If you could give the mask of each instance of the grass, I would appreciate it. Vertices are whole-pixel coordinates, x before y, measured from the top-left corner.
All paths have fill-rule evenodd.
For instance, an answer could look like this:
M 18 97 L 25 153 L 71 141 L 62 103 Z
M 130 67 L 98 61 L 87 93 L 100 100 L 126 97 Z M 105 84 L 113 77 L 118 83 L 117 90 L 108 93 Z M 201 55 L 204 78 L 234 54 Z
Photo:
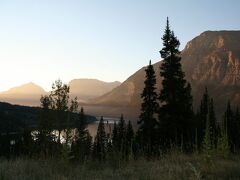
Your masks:
M 178 153 L 175 153 L 166 155 L 158 160 L 150 160 L 148 161 L 144 159 L 134 160 L 127 162 L 111 162 L 111 161 L 104 163 L 88 162 L 84 164 L 70 163 L 63 163 L 65 162 L 51 159 L 47 160 L 21 159 L 10 160 L 0 159 L 0 180 L 61 180 L 94 179 L 112 179 L 116 180 L 129 179 L 133 180 L 138 179 L 142 180 L 155 179 L 171 180 L 178 179 L 176 180 L 199 179 L 240 179 L 240 156 L 236 155 L 228 158 L 214 158 L 210 161 L 205 161 L 202 155 L 186 155 Z

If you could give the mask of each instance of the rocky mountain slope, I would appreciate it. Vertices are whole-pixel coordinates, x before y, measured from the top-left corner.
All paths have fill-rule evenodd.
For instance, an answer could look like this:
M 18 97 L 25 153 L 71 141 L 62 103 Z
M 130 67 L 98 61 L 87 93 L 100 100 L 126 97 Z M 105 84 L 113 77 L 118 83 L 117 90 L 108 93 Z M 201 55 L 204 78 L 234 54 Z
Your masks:
M 206 31 L 189 42 L 181 53 L 183 69 L 186 75 L 186 79 L 192 84 L 192 92 L 194 99 L 194 108 L 196 109 L 201 97 L 205 86 L 209 88 L 210 95 L 214 98 L 216 110 L 219 116 L 223 113 L 227 101 L 230 100 L 235 106 L 240 104 L 240 31 Z M 114 110 L 117 112 L 119 108 L 128 106 L 129 111 L 124 113 L 128 116 L 137 118 L 139 112 L 138 112 L 141 102 L 140 95 L 144 86 L 143 82 L 145 78 L 145 71 L 144 73 L 145 66 L 130 77 L 118 87 L 106 94 L 91 101 L 90 104 L 119 107 Z M 156 72 L 157 80 L 157 85 L 158 91 L 161 87 L 161 79 L 159 76 L 159 67 L 161 64 L 161 60 L 153 66 Z M 133 107 L 133 111 L 129 109 Z

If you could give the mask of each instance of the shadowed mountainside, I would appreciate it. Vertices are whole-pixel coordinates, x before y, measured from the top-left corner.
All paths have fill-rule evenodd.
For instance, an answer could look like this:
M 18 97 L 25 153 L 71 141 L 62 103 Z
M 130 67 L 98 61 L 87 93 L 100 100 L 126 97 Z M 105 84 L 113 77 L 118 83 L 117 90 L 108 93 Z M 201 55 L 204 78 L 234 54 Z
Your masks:
M 208 87 L 210 95 L 214 98 L 216 110 L 218 115 L 222 115 L 223 112 L 226 106 L 226 102 L 229 100 L 235 105 L 240 104 L 240 31 L 206 31 L 189 42 L 181 53 L 183 69 L 186 75 L 186 79 L 192 84 L 192 92 L 194 99 L 194 108 L 196 109 L 201 97 L 205 86 Z M 140 94 L 141 94 L 144 86 L 145 72 L 143 67 L 125 81 L 118 87 L 114 89 L 110 92 L 100 97 L 93 99 L 90 104 L 105 106 L 115 106 L 116 115 L 122 107 L 129 107 L 127 112 L 123 112 L 128 116 L 133 118 L 137 118 L 141 102 Z M 159 75 L 159 67 L 161 64 L 161 60 L 153 66 L 156 72 L 158 93 L 161 88 L 161 79 Z

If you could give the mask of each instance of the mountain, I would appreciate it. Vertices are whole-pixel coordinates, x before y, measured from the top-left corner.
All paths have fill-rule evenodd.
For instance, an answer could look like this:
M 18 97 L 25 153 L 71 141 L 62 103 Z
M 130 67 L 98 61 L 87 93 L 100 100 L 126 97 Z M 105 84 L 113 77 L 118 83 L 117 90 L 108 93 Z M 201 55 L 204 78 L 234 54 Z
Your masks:
M 41 95 L 47 94 L 47 92 L 41 87 L 31 82 L 30 83 L 24 84 L 20 86 L 15 87 L 1 93 L 0 94 L 0 100 L 6 102 L 12 103 L 15 104 L 28 105 L 35 106 L 39 106 L 39 100 Z
M 121 83 L 117 81 L 113 82 L 106 82 L 95 79 L 75 79 L 69 82 L 70 90 L 70 97 L 73 98 L 77 96 L 80 102 L 84 102 L 90 99 L 91 98 L 95 98 L 104 94 L 110 91 L 121 84 Z M 31 82 L 30 83 L 24 84 L 23 85 L 12 88 L 7 91 L 0 93 L 0 101 L 8 102 L 10 103 L 29 106 L 39 106 L 40 102 L 40 99 L 41 95 L 49 94 L 49 92 L 47 92 L 41 87 Z
M 92 98 L 95 98 L 104 94 L 112 90 L 121 84 L 121 83 L 117 81 L 113 82 L 106 82 L 95 79 L 75 79 L 69 82 L 70 89 L 70 93 L 72 97 L 75 96 L 79 97 L 81 101 L 85 101 Z
M 183 70 L 186 75 L 186 79 L 192 84 L 192 92 L 194 99 L 194 109 L 196 110 L 203 93 L 205 86 L 208 87 L 210 95 L 214 98 L 215 106 L 218 116 L 222 115 L 225 109 L 227 101 L 230 100 L 235 106 L 240 104 L 240 31 L 206 31 L 193 39 L 189 42 L 181 53 Z M 140 96 L 144 87 L 145 71 L 145 66 L 131 76 L 119 86 L 102 96 L 94 99 L 88 103 L 97 106 L 101 106 L 112 107 L 111 111 L 113 116 L 123 112 L 128 117 L 137 119 L 141 102 Z M 159 75 L 159 66 L 161 65 L 161 61 L 160 61 L 153 65 L 156 72 L 158 93 L 161 88 L 161 79 Z M 122 112 L 122 107 L 125 107 L 126 111 Z
M 24 84 L 20 86 L 15 87 L 8 90 L 9 91 L 2 92 L 2 94 L 42 94 L 46 93 L 43 88 L 31 82 L 30 83 Z

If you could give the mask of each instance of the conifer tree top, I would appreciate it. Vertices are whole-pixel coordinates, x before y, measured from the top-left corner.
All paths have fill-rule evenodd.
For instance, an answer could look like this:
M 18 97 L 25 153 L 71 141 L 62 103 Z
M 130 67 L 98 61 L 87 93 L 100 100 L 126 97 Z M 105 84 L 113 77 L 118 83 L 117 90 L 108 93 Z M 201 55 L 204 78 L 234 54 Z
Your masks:
M 162 50 L 160 50 L 161 57 L 165 59 L 166 58 L 175 54 L 179 54 L 181 52 L 178 49 L 180 45 L 180 43 L 176 36 L 175 37 L 173 30 L 172 32 L 169 25 L 169 21 L 167 17 L 167 20 L 165 32 L 162 38 L 163 42 L 163 46 Z

